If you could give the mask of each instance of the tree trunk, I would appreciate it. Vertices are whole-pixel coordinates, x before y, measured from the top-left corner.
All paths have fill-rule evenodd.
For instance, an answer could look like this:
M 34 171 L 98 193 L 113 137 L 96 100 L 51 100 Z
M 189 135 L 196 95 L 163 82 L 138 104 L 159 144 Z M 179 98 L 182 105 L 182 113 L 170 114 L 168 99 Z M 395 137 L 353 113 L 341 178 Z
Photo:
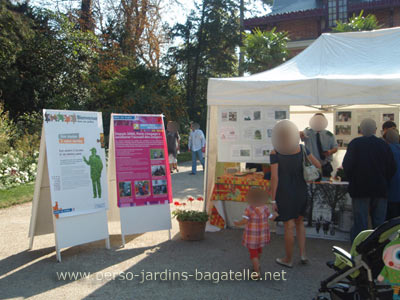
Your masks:
M 202 52 L 202 50 L 204 39 L 203 29 L 204 25 L 205 15 L 205 9 L 207 4 L 207 0 L 203 0 L 201 20 L 198 32 L 198 42 L 193 71 L 193 78 L 190 92 L 189 93 L 188 102 L 189 112 L 191 113 L 195 113 L 193 110 L 195 104 L 197 93 L 198 79 L 198 75 L 200 63 L 200 56 Z
M 80 22 L 81 30 L 86 31 L 94 31 L 94 23 L 92 15 L 92 0 L 82 0 L 81 5 L 81 11 Z
M 244 72 L 243 68 L 244 58 L 243 52 L 241 48 L 243 45 L 243 41 L 244 23 L 243 25 L 244 19 L 244 0 L 240 0 L 240 26 L 239 35 L 240 33 L 239 46 L 239 71 L 238 69 L 239 76 L 243 76 Z

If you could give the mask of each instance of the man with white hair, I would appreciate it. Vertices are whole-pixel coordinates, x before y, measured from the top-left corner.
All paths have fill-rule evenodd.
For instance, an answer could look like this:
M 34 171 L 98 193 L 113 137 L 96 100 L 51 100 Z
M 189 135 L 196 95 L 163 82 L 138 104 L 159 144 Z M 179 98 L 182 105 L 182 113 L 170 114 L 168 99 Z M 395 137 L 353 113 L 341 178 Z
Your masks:
M 372 226 L 375 228 L 380 225 L 385 221 L 386 215 L 388 191 L 389 182 L 396 172 L 396 165 L 393 154 L 388 144 L 381 139 L 375 136 L 377 128 L 376 123 L 373 119 L 366 118 L 362 121 L 360 126 L 362 137 L 354 138 L 350 143 L 343 161 L 343 168 L 349 183 L 349 193 L 352 199 L 354 223 L 350 233 L 352 242 L 360 231 L 368 229 L 368 213 L 371 213 Z

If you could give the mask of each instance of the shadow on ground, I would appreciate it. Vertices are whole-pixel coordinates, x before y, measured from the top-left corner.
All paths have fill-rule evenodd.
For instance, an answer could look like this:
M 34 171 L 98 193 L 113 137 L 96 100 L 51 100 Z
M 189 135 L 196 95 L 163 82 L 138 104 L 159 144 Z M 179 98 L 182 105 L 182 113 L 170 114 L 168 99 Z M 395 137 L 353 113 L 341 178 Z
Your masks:
M 196 277 L 183 280 L 182 272 L 194 275 L 207 272 L 218 272 L 241 271 L 251 266 L 247 251 L 240 243 L 242 230 L 226 230 L 215 233 L 206 233 L 206 239 L 198 242 L 181 241 L 177 235 L 170 241 L 151 246 L 127 249 L 116 247 L 120 240 L 120 236 L 113 236 L 113 246 L 111 250 L 103 249 L 103 241 L 70 248 L 62 251 L 63 263 L 55 263 L 54 247 L 31 251 L 25 251 L 9 257 L 0 262 L 1 274 L 12 271 L 22 265 L 32 263 L 14 272 L 0 280 L 0 298 L 30 297 L 73 283 L 76 288 L 92 291 L 86 298 L 150 299 L 204 299 L 208 298 L 219 299 L 234 299 L 239 295 L 243 299 L 311 299 L 317 291 L 320 281 L 332 273 L 324 264 L 330 257 L 331 248 L 336 242 L 313 239 L 308 239 L 307 246 L 311 265 L 303 266 L 298 264 L 292 269 L 284 270 L 286 280 L 253 282 L 249 281 L 218 281 L 217 274 L 213 274 L 213 279 L 196 281 Z M 274 263 L 274 259 L 282 254 L 283 238 L 273 234 L 271 243 L 264 250 L 262 258 L 262 272 L 282 272 L 282 268 Z M 91 272 L 91 277 L 78 280 L 58 280 L 57 272 Z M 169 281 L 154 277 L 155 272 L 164 272 L 170 276 Z M 113 266 L 117 267 L 112 273 L 113 278 L 105 278 L 109 275 L 101 271 Z M 175 273 L 175 280 L 172 280 L 172 272 L 180 272 L 180 277 Z M 135 243 L 136 236 L 131 236 L 129 243 Z M 146 255 L 135 263 L 135 256 Z M 147 280 L 143 282 L 142 272 L 146 272 Z M 122 271 L 123 276 L 117 276 Z M 24 286 L 17 285 L 18 281 Z M 347 246 L 340 242 L 340 246 Z
M 94 298 L 103 299 L 256 299 L 286 300 L 297 299 L 312 299 L 318 290 L 319 282 L 329 276 L 332 272 L 325 265 L 326 261 L 332 259 L 331 246 L 336 245 L 346 248 L 347 244 L 333 241 L 314 239 L 307 239 L 307 247 L 310 264 L 306 266 L 299 265 L 297 255 L 295 267 L 289 270 L 284 270 L 286 280 L 264 281 L 255 282 L 249 281 L 218 281 L 218 273 L 210 280 L 197 280 L 193 276 L 183 281 L 182 271 L 189 275 L 196 275 L 196 270 L 205 276 L 206 272 L 217 272 L 241 271 L 250 267 L 249 253 L 241 244 L 242 230 L 229 229 L 220 232 L 206 233 L 206 239 L 198 242 L 187 242 L 181 240 L 176 234 L 171 241 L 165 241 L 164 232 L 152 232 L 141 235 L 126 236 L 126 248 L 120 248 L 121 235 L 111 235 L 111 250 L 104 249 L 104 241 L 73 247 L 62 251 L 62 263 L 56 263 L 54 247 L 46 247 L 39 250 L 17 252 L 0 260 L 0 299 L 9 298 L 26 298 L 31 297 L 57 299 L 61 298 L 70 299 Z M 189 176 L 187 166 L 184 172 L 173 174 L 174 199 L 185 199 L 188 195 L 197 196 L 202 194 L 203 171 L 194 176 Z M 283 236 L 273 234 L 271 242 L 264 250 L 261 264 L 263 272 L 282 272 L 282 268 L 274 263 L 275 258 L 282 256 Z M 92 274 L 87 278 L 62 280 L 56 275 L 60 272 L 83 272 Z M 20 206 L 22 213 L 18 214 L 17 209 L 13 209 L 13 219 L 4 226 L 12 226 L 12 220 L 22 222 L 29 213 L 28 207 Z M 156 272 L 165 272 L 170 275 L 174 272 L 175 280 L 162 280 L 154 277 Z M 48 245 L 52 245 L 53 235 L 43 239 Z M 19 228 L 15 236 L 22 240 L 20 236 L 27 233 Z M 142 273 L 154 275 L 143 282 Z M 12 252 L 12 244 L 4 247 L 11 247 L 9 251 L 3 250 L 5 254 Z M 180 272 L 181 278 L 177 278 L 176 272 Z M 119 274 L 124 274 L 124 279 Z

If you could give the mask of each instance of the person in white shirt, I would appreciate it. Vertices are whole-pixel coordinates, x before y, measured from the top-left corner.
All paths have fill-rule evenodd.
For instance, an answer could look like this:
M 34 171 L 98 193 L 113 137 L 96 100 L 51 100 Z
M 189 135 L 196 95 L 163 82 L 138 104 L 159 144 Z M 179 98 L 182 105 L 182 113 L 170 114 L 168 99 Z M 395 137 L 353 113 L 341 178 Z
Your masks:
M 197 160 L 198 158 L 201 163 L 204 171 L 204 162 L 203 153 L 205 149 L 205 138 L 204 134 L 200 128 L 200 125 L 197 123 L 192 123 L 191 126 L 191 132 L 190 132 L 188 148 L 192 153 L 192 170 L 191 175 L 195 175 L 197 172 Z

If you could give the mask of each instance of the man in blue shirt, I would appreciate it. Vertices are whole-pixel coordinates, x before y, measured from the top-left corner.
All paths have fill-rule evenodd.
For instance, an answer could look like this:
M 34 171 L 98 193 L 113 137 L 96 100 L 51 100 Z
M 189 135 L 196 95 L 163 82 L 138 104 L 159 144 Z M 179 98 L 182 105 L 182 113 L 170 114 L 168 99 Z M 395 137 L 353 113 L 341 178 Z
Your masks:
M 386 219 L 388 220 L 400 216 L 400 153 L 399 134 L 397 130 L 392 128 L 387 130 L 385 134 L 386 140 L 388 142 L 391 149 L 393 153 L 397 168 L 397 170 L 395 174 L 392 178 L 390 182 L 388 196 L 387 216 Z
M 198 123 L 193 123 L 191 126 L 191 130 L 189 138 L 189 143 L 188 145 L 189 149 L 192 153 L 192 170 L 191 175 L 195 175 L 197 172 L 197 158 L 198 158 L 202 165 L 204 171 L 204 162 L 203 153 L 205 149 L 205 137 Z
M 349 192 L 352 199 L 352 203 L 354 223 L 350 233 L 352 242 L 361 231 L 368 229 L 368 214 L 370 211 L 373 228 L 375 228 L 383 223 L 386 217 L 388 190 L 389 183 L 396 172 L 396 166 L 392 152 L 388 144 L 381 139 L 375 136 L 376 130 L 376 122 L 372 119 L 365 119 L 360 123 L 361 132 L 363 136 L 353 139 L 350 143 L 343 161 L 343 169 L 349 181 Z
M 310 126 L 300 133 L 300 137 L 311 154 L 318 159 L 322 166 L 322 177 L 330 177 L 333 170 L 332 164 L 331 163 L 333 159 L 333 154 L 337 152 L 338 148 L 337 142 L 334 135 L 330 131 L 326 130 L 328 122 L 325 116 L 321 113 L 317 113 L 311 118 L 310 122 Z

